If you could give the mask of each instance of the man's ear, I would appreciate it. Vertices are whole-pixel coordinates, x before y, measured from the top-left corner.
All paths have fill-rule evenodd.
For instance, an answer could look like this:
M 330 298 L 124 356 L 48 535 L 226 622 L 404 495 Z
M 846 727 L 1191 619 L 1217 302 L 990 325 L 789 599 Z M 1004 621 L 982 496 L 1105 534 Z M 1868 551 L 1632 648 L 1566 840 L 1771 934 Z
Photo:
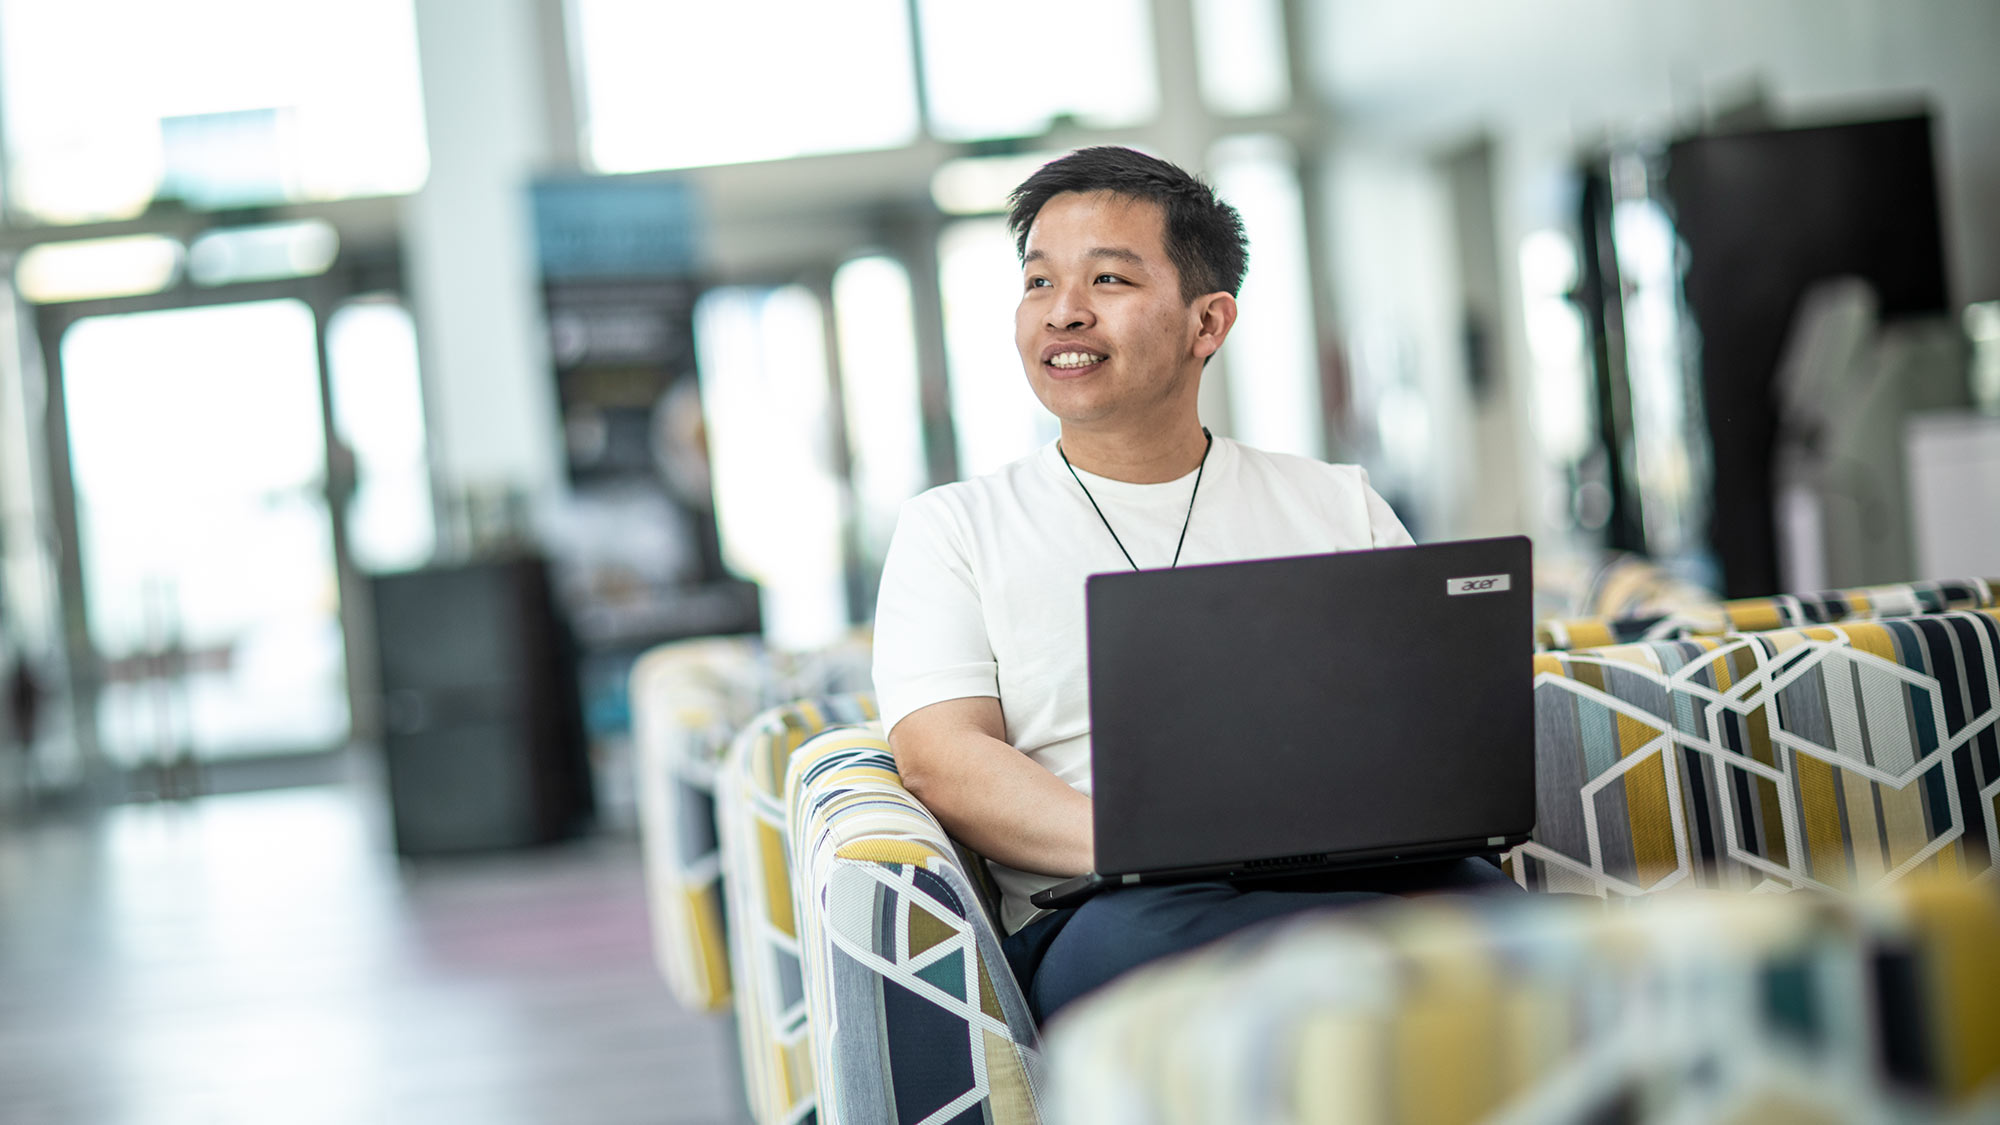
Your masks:
M 1197 318 L 1197 332 L 1193 345 L 1193 355 L 1205 360 L 1214 354 L 1221 346 L 1237 318 L 1238 308 L 1235 298 L 1226 292 L 1217 291 L 1197 299 L 1191 307 Z

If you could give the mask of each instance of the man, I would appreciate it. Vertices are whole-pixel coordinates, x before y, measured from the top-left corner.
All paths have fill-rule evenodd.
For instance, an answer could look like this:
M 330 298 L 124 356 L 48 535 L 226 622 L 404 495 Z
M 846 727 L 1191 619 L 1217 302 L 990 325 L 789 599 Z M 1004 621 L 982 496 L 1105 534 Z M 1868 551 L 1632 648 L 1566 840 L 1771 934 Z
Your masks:
M 1248 252 L 1239 216 L 1205 185 L 1174 165 L 1123 148 L 1090 148 L 1050 163 L 1015 190 L 1010 218 L 1024 270 L 1015 339 L 1031 389 L 1060 422 L 1059 441 L 991 475 L 932 490 L 906 504 L 885 564 L 876 625 L 875 682 L 902 780 L 954 837 L 988 857 L 1001 891 L 1007 955 L 1038 1019 L 1135 966 L 1261 921 L 1303 909 L 1400 890 L 1506 882 L 1496 868 L 1470 861 L 1381 874 L 1357 873 L 1302 889 L 1249 889 L 1218 883 L 1114 889 L 1068 911 L 1038 911 L 1028 895 L 1093 866 L 1084 584 L 1091 573 L 1409 544 L 1412 539 L 1360 469 L 1258 451 L 1207 433 L 1195 405 L 1202 369 L 1233 327 Z

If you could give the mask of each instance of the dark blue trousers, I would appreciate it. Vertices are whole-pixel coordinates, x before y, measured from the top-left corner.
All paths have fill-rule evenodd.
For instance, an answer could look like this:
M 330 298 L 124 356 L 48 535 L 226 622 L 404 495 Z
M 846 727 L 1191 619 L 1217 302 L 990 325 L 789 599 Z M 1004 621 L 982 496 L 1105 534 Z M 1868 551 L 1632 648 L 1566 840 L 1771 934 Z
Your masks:
M 1491 860 L 1477 858 L 1374 868 L 1256 884 L 1205 882 L 1116 888 L 1101 893 L 1077 907 L 1055 911 L 1003 940 L 1003 949 L 1038 1021 L 1046 1021 L 1068 1004 L 1136 968 L 1163 957 L 1192 949 L 1257 924 L 1312 910 L 1349 907 L 1399 896 L 1441 892 L 1487 894 L 1521 891 Z

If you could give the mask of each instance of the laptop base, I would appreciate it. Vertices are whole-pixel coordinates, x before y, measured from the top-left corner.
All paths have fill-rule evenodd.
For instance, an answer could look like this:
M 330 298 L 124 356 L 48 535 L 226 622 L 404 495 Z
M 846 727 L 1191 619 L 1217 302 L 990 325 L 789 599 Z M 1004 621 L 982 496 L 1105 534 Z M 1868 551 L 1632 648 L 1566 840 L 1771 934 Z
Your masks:
M 1252 860 L 1233 864 L 1111 875 L 1093 873 L 1075 877 L 1031 894 L 1030 904 L 1043 909 L 1058 909 L 1079 905 L 1101 891 L 1126 886 L 1212 881 L 1262 884 L 1336 874 L 1341 872 L 1486 855 L 1506 851 L 1527 840 L 1526 834 L 1515 836 L 1482 838 L 1335 856 L 1319 854 Z

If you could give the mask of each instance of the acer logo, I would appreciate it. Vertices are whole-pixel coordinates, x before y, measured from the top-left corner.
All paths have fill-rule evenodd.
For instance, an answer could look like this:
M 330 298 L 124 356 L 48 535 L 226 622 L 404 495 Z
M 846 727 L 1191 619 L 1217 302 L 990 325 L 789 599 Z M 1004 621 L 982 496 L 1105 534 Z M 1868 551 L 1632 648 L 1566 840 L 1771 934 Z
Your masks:
M 1447 594 L 1453 596 L 1499 592 L 1509 590 L 1511 586 L 1510 575 L 1475 576 L 1447 579 Z

